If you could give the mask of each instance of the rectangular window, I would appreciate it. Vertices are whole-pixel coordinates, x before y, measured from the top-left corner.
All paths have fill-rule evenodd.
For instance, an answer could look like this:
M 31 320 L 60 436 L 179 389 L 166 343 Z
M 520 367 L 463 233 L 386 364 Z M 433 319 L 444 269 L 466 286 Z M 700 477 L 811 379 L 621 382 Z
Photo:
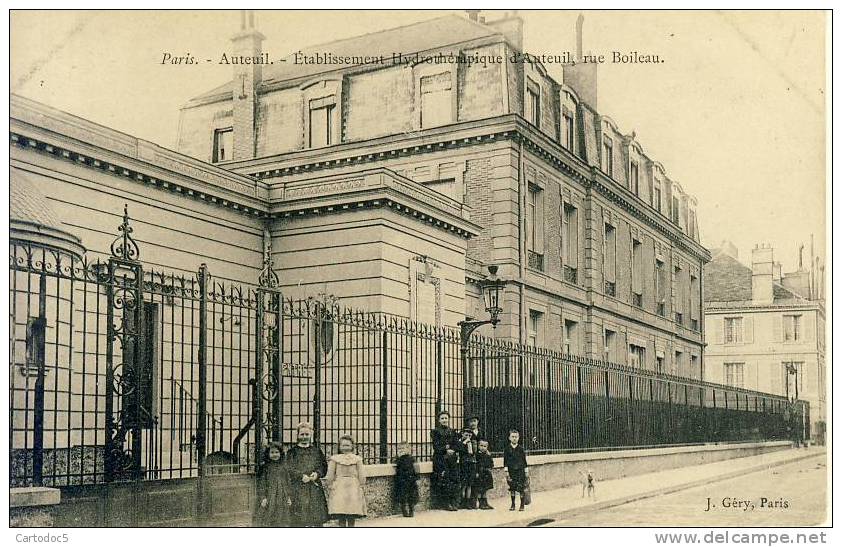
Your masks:
M 604 332 L 604 360 L 611 362 L 616 362 L 616 345 L 617 335 L 616 331 L 606 329 Z
M 575 147 L 574 145 L 575 141 L 575 129 L 574 118 L 571 113 L 565 112 L 563 116 L 565 141 L 565 146 L 569 151 L 573 152 Z
M 565 319 L 564 322 L 564 352 L 568 354 L 578 355 L 580 352 L 578 336 L 578 322 L 573 320 Z
M 453 123 L 453 110 L 451 74 L 449 71 L 434 75 L 422 77 L 420 81 L 420 93 L 421 109 L 420 120 L 421 128 L 436 127 Z
M 634 344 L 629 344 L 629 366 L 640 368 L 645 366 L 645 348 Z
M 630 176 L 629 185 L 630 189 L 634 194 L 638 196 L 640 195 L 639 180 L 639 167 L 637 162 L 633 161 L 630 164 Z
M 671 216 L 672 220 L 675 224 L 679 224 L 679 199 L 673 196 L 672 203 L 672 207 Z
M 526 110 L 526 119 L 531 123 L 537 127 L 540 127 L 540 86 L 531 80 L 528 80 L 527 85 Z
M 608 176 L 613 177 L 613 140 L 609 137 L 603 137 L 602 149 L 601 168 Z
M 633 306 L 642 307 L 643 284 L 643 247 L 640 241 L 633 239 L 632 242 L 632 294 Z
M 674 359 L 670 373 L 673 374 L 678 374 L 682 368 L 683 362 L 683 352 L 679 351 L 675 351 L 674 355 Z
M 680 325 L 684 325 L 684 284 L 681 278 L 682 271 L 680 266 L 675 266 L 673 279 L 674 293 L 673 305 L 674 313 L 674 321 Z
M 700 296 L 699 278 L 691 273 L 690 278 L 690 282 L 689 289 L 690 293 L 689 298 L 691 329 L 695 331 L 699 331 L 700 302 L 701 294 Z
M 614 226 L 606 223 L 604 226 L 604 241 L 603 245 L 604 255 L 604 261 L 603 272 L 605 283 L 605 294 L 611 296 L 616 296 L 616 230 Z
M 214 136 L 213 163 L 227 161 L 233 159 L 233 128 L 228 128 L 226 129 L 219 129 L 215 131 Z
M 530 184 L 528 190 L 527 213 L 527 248 L 529 255 L 529 265 L 531 268 L 543 271 L 544 241 L 544 219 L 543 192 L 541 188 Z
M 653 206 L 658 212 L 662 212 L 662 199 L 661 195 L 662 190 L 660 181 L 656 180 L 654 185 L 653 194 Z
M 542 342 L 540 332 L 541 334 L 542 320 L 542 313 L 531 309 L 529 313 L 528 338 L 528 345 L 535 347 L 540 346 Z
M 578 237 L 578 216 L 577 208 L 569 203 L 564 203 L 563 209 L 562 255 L 564 266 L 564 280 L 573 283 L 578 283 L 578 256 L 579 252 Z
M 783 315 L 784 335 L 784 342 L 797 342 L 802 340 L 803 334 L 801 330 L 801 315 Z
M 743 322 L 742 317 L 726 317 L 724 320 L 724 329 L 725 327 L 724 339 L 725 343 L 741 343 L 743 340 Z
M 659 355 L 660 356 L 656 356 L 655 367 L 655 371 L 660 374 L 664 374 L 664 357 Z
M 744 387 L 744 363 L 724 363 L 724 374 L 725 384 L 729 386 L 741 388 Z
M 335 97 L 331 96 L 323 98 L 311 100 L 309 107 L 309 139 L 311 148 L 317 148 L 331 145 L 335 143 L 334 127 L 335 105 Z
M 665 310 L 667 287 L 666 269 L 663 262 L 660 260 L 655 260 L 655 286 L 657 310 L 658 315 L 664 316 L 666 315 Z

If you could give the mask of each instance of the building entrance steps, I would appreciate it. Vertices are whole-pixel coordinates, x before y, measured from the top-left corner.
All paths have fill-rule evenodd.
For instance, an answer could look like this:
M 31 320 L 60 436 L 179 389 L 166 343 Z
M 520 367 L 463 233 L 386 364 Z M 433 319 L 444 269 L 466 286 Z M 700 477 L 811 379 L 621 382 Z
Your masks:
M 665 494 L 774 467 L 802 459 L 818 456 L 825 453 L 824 447 L 796 448 L 695 466 L 684 467 L 618 479 L 601 481 L 596 477 L 596 498 L 582 498 L 582 488 L 580 484 L 559 489 L 532 493 L 532 502 L 524 512 L 509 511 L 510 499 L 506 497 L 488 500 L 495 510 L 462 510 L 455 512 L 433 510 L 417 512 L 414 517 L 408 518 L 398 515 L 357 521 L 358 527 L 521 527 L 544 524 L 550 519 L 569 518 L 580 513 L 616 506 L 653 496 Z

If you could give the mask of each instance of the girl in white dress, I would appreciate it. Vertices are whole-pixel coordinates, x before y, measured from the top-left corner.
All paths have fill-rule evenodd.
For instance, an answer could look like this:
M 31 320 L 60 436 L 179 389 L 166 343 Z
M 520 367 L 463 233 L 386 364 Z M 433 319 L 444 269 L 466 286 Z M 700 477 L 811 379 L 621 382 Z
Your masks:
M 363 461 L 361 457 L 354 453 L 355 445 L 353 438 L 349 435 L 344 435 L 339 439 L 338 448 L 338 453 L 330 457 L 328 464 L 328 470 L 325 480 L 328 486 L 328 510 L 331 517 L 337 519 L 340 527 L 353 527 L 357 518 L 366 516 L 367 512 L 363 487 L 365 480 Z

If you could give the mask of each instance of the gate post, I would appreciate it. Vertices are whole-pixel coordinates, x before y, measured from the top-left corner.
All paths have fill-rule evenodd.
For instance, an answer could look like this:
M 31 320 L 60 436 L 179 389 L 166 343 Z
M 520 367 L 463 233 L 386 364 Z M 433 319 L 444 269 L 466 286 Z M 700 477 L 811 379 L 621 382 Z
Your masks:
M 106 442 L 104 460 L 104 473 L 106 482 L 110 482 L 127 470 L 133 480 L 142 479 L 141 457 L 142 401 L 141 390 L 144 379 L 139 376 L 145 369 L 141 363 L 140 342 L 142 338 L 143 288 L 143 271 L 139 260 L 139 248 L 131 235 L 133 228 L 129 225 L 128 206 L 124 206 L 123 222 L 117 229 L 121 233 L 111 245 L 105 280 L 107 291 L 107 314 L 105 412 Z M 119 363 L 115 366 L 114 351 L 114 340 L 120 340 L 122 356 Z M 127 454 L 124 444 L 129 433 L 132 440 Z M 117 323 L 115 310 L 122 310 L 121 322 Z M 119 398 L 119 406 L 114 404 Z
M 33 450 L 32 458 L 33 464 L 33 486 L 43 486 L 43 430 L 44 408 L 45 380 L 46 307 L 46 275 L 42 272 L 39 278 L 39 291 L 38 318 L 31 322 L 31 332 L 27 332 L 27 340 L 31 340 L 33 353 L 34 363 L 37 369 L 34 397 Z
M 205 476 L 204 461 L 206 452 L 207 418 L 207 309 L 208 297 L 207 284 L 210 278 L 209 270 L 206 264 L 202 263 L 198 271 L 198 280 L 200 296 L 199 309 L 199 337 L 198 360 L 198 374 L 199 378 L 197 412 L 197 427 L 195 435 L 196 443 L 195 447 L 198 467 L 200 476 Z

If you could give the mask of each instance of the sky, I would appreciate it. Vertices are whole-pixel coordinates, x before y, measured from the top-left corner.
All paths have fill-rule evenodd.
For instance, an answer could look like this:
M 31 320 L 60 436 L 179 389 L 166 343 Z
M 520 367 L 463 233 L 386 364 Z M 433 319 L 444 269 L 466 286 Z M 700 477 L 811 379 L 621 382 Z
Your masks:
M 657 64 L 600 64 L 598 110 L 613 119 L 624 133 L 635 132 L 647 155 L 663 164 L 669 176 L 697 198 L 702 244 L 713 248 L 728 239 L 738 247 L 740 260 L 750 265 L 751 250 L 757 243 L 771 245 L 785 272 L 797 269 L 798 247 L 803 242 L 807 262 L 811 235 L 815 235 L 817 254 L 825 255 L 826 167 L 826 16 L 823 12 L 776 11 L 584 11 L 584 51 L 610 56 L 613 51 L 660 55 L 664 62 Z M 164 54 L 215 58 L 230 50 L 229 39 L 240 25 L 238 11 L 13 11 L 11 17 L 11 91 L 168 148 L 175 148 L 180 108 L 187 100 L 230 80 L 232 67 L 214 64 L 174 65 L 160 63 Z M 304 47 L 417 22 L 447 13 L 440 11 L 258 11 L 258 27 L 266 36 L 263 49 L 277 59 Z M 575 11 L 522 11 L 525 50 L 539 55 L 575 50 Z M 550 74 L 561 80 L 561 67 L 549 65 Z M 491 21 L 503 13 L 491 11 L 483 14 Z

